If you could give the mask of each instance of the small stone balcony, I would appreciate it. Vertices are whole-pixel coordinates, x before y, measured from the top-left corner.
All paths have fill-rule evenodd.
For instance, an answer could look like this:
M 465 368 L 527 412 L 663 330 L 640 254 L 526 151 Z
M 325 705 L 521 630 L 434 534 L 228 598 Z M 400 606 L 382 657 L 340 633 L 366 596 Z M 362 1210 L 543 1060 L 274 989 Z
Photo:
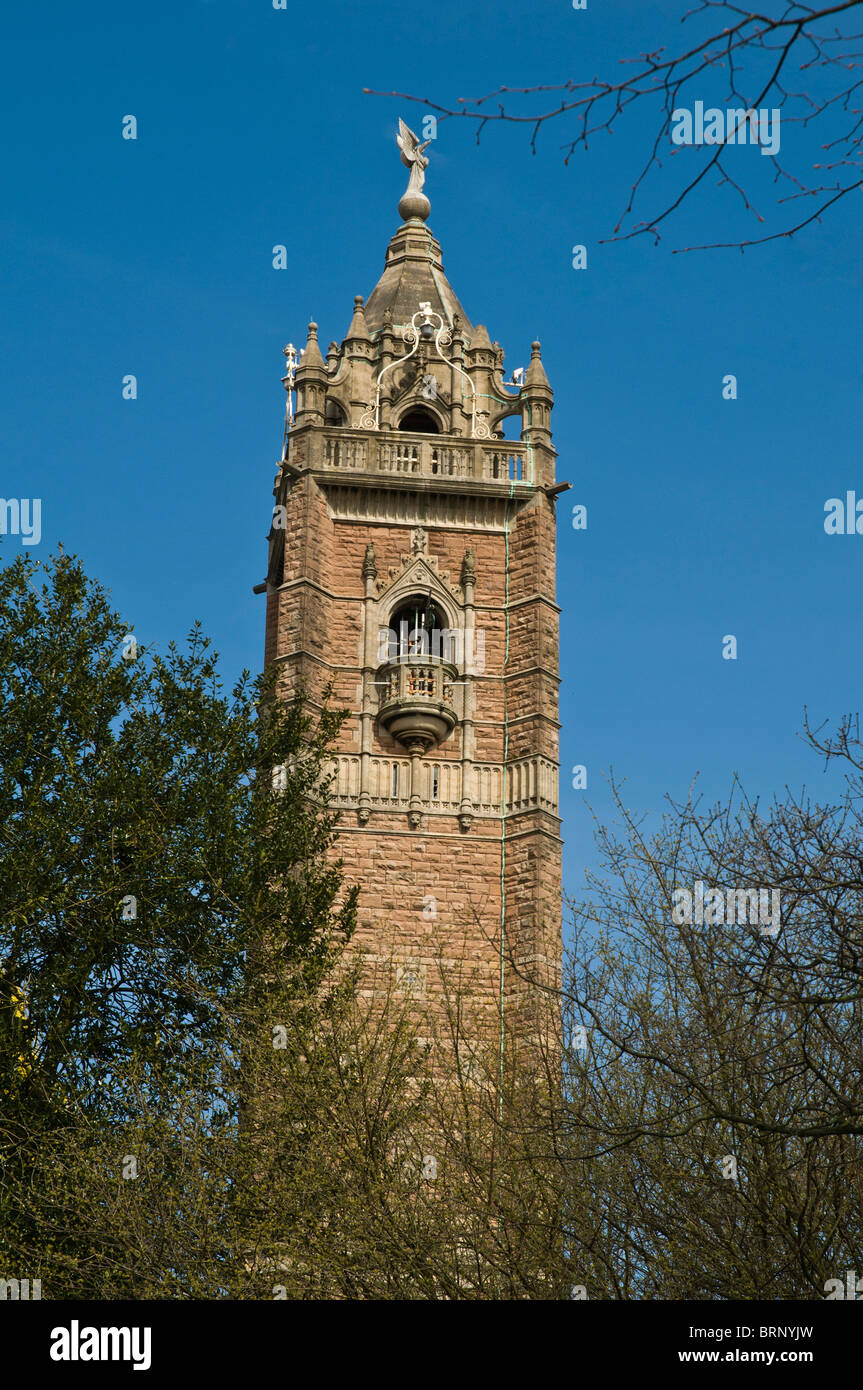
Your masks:
M 420 657 L 409 657 L 388 663 L 379 668 L 376 682 L 380 698 L 379 717 L 381 725 L 395 739 L 410 751 L 424 753 L 444 740 L 453 729 L 457 721 L 453 703 L 453 683 L 458 676 L 457 667 L 432 656 L 424 655 Z

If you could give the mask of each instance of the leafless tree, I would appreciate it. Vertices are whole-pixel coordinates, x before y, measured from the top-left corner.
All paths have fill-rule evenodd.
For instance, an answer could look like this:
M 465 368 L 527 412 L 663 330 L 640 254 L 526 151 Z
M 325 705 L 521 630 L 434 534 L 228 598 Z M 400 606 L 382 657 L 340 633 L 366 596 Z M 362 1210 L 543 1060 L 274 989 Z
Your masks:
M 686 26 L 687 40 L 620 60 L 627 71 L 617 81 L 607 77 L 576 78 L 532 87 L 504 86 L 478 97 L 460 97 L 454 106 L 409 92 L 375 93 L 421 103 L 440 121 L 457 117 L 475 123 L 478 143 L 487 126 L 496 122 L 528 126 L 533 153 L 542 128 L 553 125 L 567 132 L 562 148 L 566 163 L 595 137 L 615 131 L 635 104 L 648 109 L 638 129 L 649 131 L 648 148 L 610 241 L 651 234 L 658 243 L 665 225 L 698 188 L 713 179 L 738 195 L 746 212 L 766 228 L 761 235 L 676 248 L 682 250 L 752 246 L 791 236 L 821 219 L 837 203 L 863 186 L 863 114 L 859 105 L 861 33 L 854 32 L 861 0 L 847 0 L 827 6 L 776 3 L 754 12 L 723 0 L 704 0 L 679 18 Z M 767 180 L 773 184 L 772 228 L 742 180 L 741 162 L 728 147 L 754 139 L 768 153 L 763 136 L 742 113 L 779 111 L 782 130 L 793 132 L 770 159 L 746 164 L 746 184 Z M 727 112 L 739 111 L 722 143 L 693 140 L 688 149 L 672 141 L 676 112 L 716 98 L 721 83 Z M 637 217 L 635 202 L 649 191 L 661 186 L 655 209 Z M 668 159 L 672 167 L 670 187 L 659 171 Z

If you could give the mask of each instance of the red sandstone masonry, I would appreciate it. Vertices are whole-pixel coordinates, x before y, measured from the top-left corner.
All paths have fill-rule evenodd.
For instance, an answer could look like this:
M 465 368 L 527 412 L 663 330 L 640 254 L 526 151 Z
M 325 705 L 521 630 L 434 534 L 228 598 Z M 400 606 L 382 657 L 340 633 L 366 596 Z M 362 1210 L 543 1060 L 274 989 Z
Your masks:
M 376 567 L 375 600 L 411 553 L 415 521 L 392 522 L 385 505 L 420 490 L 424 548 L 456 609 L 462 603 L 462 568 L 467 550 L 473 551 L 475 624 L 485 635 L 485 670 L 475 678 L 474 761 L 486 765 L 540 757 L 556 765 L 558 754 L 558 615 L 555 600 L 555 507 L 543 489 L 554 484 L 554 453 L 548 428 L 551 394 L 541 370 L 525 390 L 532 404 L 525 436 L 532 448 L 536 487 L 515 492 L 505 480 L 487 487 L 508 524 L 508 537 L 498 525 L 450 525 L 437 514 L 436 482 L 353 470 L 337 475 L 323 467 L 326 443 L 339 438 L 324 422 L 324 402 L 331 395 L 355 427 L 369 400 L 369 368 L 359 334 L 328 377 L 312 338 L 298 378 L 298 409 L 285 476 L 276 496 L 288 513 L 280 584 L 271 587 L 267 597 L 266 660 L 280 664 L 282 693 L 289 695 L 302 680 L 315 703 L 332 684 L 334 703 L 351 711 L 335 751 L 359 759 L 362 730 L 364 569 L 367 547 L 373 546 Z M 558 817 L 538 805 L 506 815 L 475 813 L 466 831 L 453 811 L 423 805 L 415 828 L 402 807 L 373 806 L 364 824 L 357 798 L 341 810 L 336 854 L 343 860 L 346 882 L 360 884 L 358 942 L 378 964 L 392 952 L 424 997 L 437 998 L 436 952 L 470 970 L 476 1005 L 496 1008 L 500 991 L 501 916 L 506 949 L 525 970 L 558 971 L 560 956 L 560 846 Z M 507 966 L 502 984 L 508 1027 L 530 1026 L 530 992 Z M 459 723 L 426 760 L 442 765 L 462 759 L 465 732 Z M 405 760 L 407 755 L 373 718 L 370 757 Z M 464 444 L 469 421 L 453 407 L 443 447 Z M 476 367 L 478 390 L 501 390 L 491 366 Z M 376 437 L 355 430 L 343 436 L 352 450 Z M 356 495 L 348 510 L 332 490 L 350 485 Z M 441 399 L 451 400 L 450 369 L 446 370 Z M 429 435 L 404 435 L 426 449 Z M 477 490 L 464 489 L 468 511 Z M 432 300 L 438 293 L 432 283 L 423 293 Z M 447 480 L 446 500 L 458 490 Z M 388 418 L 397 407 L 387 400 Z

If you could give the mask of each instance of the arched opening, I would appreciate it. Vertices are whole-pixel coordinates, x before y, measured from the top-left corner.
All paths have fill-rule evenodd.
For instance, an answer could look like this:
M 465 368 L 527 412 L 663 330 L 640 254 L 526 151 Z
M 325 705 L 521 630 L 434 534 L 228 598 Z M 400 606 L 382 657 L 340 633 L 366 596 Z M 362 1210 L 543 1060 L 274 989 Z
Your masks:
M 514 414 L 506 416 L 499 420 L 495 427 L 496 437 L 516 442 L 521 441 L 522 431 L 522 416 L 520 411 Z
M 391 637 L 391 651 L 394 645 L 395 654 L 389 659 L 399 661 L 429 657 L 448 657 L 442 648 L 445 640 L 442 635 L 448 628 L 447 619 L 438 606 L 426 595 L 418 595 L 401 604 L 394 613 L 390 621 L 391 630 L 395 638 L 394 644 Z
M 325 424 L 336 426 L 343 426 L 346 421 L 345 413 L 340 404 L 333 399 L 327 396 L 325 407 Z
M 437 419 L 427 410 L 415 407 L 409 410 L 402 418 L 399 423 L 399 430 L 405 432 L 437 434 L 441 432 Z

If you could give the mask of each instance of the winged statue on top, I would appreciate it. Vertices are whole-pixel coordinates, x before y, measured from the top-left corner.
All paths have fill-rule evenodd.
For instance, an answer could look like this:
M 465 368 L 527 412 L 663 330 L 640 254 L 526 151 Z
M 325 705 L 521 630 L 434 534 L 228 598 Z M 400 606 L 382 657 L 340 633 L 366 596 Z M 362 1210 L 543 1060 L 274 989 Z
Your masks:
M 406 193 L 419 193 L 422 189 L 429 160 L 423 152 L 432 141 L 420 142 L 419 138 L 400 117 L 397 139 L 403 164 L 410 169 L 410 177 Z

